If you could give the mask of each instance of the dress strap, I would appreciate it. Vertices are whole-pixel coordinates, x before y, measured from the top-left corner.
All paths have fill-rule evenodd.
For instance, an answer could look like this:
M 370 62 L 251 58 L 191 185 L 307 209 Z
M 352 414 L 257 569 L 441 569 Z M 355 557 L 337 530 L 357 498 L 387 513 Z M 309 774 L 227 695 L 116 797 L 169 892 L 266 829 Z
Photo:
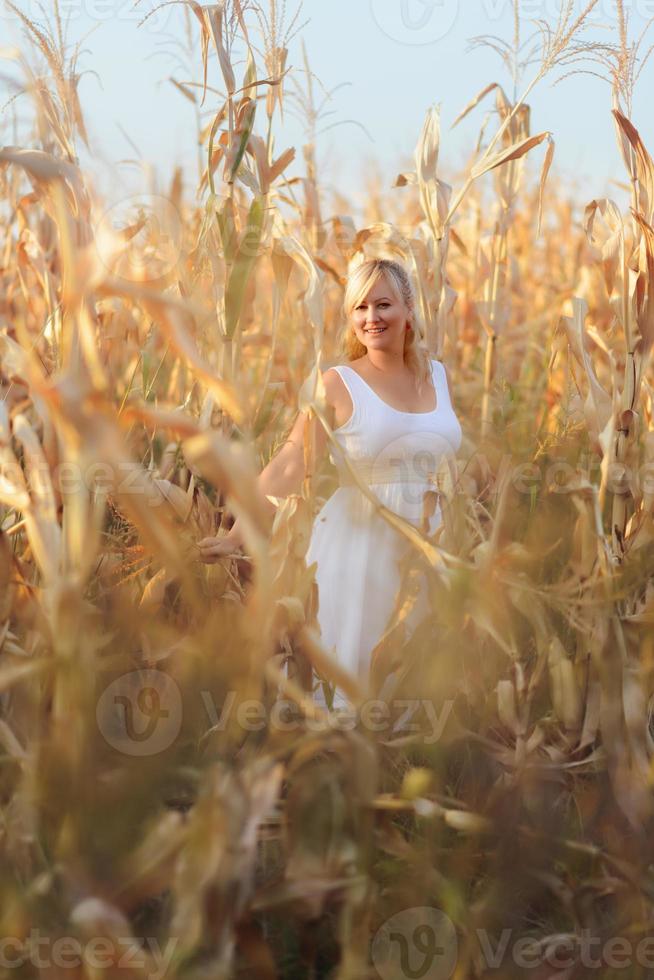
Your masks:
M 432 380 L 436 394 L 437 402 L 436 401 L 437 408 L 440 407 L 440 383 L 439 372 L 436 366 L 438 362 L 434 359 L 431 359 L 430 363 L 431 367 L 431 374 Z
M 444 405 L 451 405 L 444 365 L 442 362 L 436 359 L 432 359 L 432 375 L 437 397 L 437 407 L 441 407 Z

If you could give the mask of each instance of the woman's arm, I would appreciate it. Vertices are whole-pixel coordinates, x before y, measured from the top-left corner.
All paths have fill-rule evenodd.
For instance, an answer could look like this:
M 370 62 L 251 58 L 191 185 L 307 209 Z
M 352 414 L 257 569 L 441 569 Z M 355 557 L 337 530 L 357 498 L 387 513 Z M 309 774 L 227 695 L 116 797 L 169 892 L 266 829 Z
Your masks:
M 310 420 L 307 412 L 301 411 L 298 415 L 289 435 L 282 446 L 264 468 L 257 479 L 257 486 L 264 508 L 270 513 L 271 521 L 277 507 L 265 496 L 285 497 L 299 492 L 303 481 L 309 473 L 313 473 L 321 461 L 326 447 L 327 437 L 324 428 L 314 414 Z M 212 563 L 234 551 L 243 544 L 241 522 L 237 519 L 226 536 L 204 538 L 199 543 L 201 561 Z M 334 408 L 331 393 L 334 387 L 333 377 L 337 372 L 326 372 L 327 377 L 323 375 L 327 406 L 327 420 L 330 426 L 334 427 Z M 308 424 L 311 451 L 308 461 L 308 468 L 305 468 L 304 449 L 305 430 Z

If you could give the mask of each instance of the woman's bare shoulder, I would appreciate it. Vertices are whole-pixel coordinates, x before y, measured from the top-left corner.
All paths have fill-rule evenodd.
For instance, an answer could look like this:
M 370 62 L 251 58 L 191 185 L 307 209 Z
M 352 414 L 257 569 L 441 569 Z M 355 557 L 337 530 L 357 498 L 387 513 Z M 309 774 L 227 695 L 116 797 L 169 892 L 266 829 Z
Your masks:
M 332 379 L 337 377 L 342 381 L 339 371 L 334 369 L 346 367 L 356 371 L 357 373 L 361 373 L 358 369 L 358 365 L 366 359 L 363 356 L 344 363 L 339 363 L 332 365 L 323 372 L 323 379 L 327 374 Z
M 328 401 L 333 400 L 329 397 L 334 395 L 338 398 L 343 392 L 347 393 L 347 389 L 337 368 L 345 365 L 336 364 L 330 366 L 321 372 L 326 395 Z
M 336 412 L 337 425 L 342 421 L 344 417 L 350 414 L 352 410 L 352 401 L 349 391 L 338 370 L 334 369 L 343 366 L 338 364 L 329 367 L 322 372 L 322 376 L 327 404 Z

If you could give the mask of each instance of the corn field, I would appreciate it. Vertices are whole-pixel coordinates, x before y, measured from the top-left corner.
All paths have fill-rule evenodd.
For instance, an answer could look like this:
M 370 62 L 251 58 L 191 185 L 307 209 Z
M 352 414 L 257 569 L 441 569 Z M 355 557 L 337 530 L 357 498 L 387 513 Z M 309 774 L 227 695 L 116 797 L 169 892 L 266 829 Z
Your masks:
M 56 0 L 38 24 L 9 3 L 23 27 L 24 48 L 5 50 L 33 122 L 29 142 L 14 146 L 5 110 L 0 155 L 0 923 L 2 972 L 11 977 L 333 978 L 646 977 L 654 975 L 654 794 L 654 584 L 654 391 L 649 359 L 654 333 L 654 163 L 631 116 L 633 90 L 643 56 L 621 3 L 618 40 L 593 46 L 585 32 L 597 0 L 578 13 L 566 2 L 557 23 L 539 22 L 537 61 L 520 65 L 521 15 L 515 1 L 515 36 L 498 47 L 512 84 L 491 81 L 458 117 L 488 112 L 469 158 L 447 184 L 439 160 L 448 148 L 437 107 L 427 109 L 411 169 L 382 189 L 370 185 L 360 228 L 345 194 L 326 198 L 311 138 L 301 148 L 273 146 L 279 114 L 294 101 L 315 122 L 316 92 L 288 64 L 290 37 L 278 2 L 182 3 L 195 61 L 192 78 L 174 82 L 196 112 L 201 167 L 196 188 L 176 169 L 163 192 L 119 223 L 78 160 L 89 151 L 77 50 L 66 41 Z M 336 485 L 332 462 L 308 468 L 300 493 L 281 499 L 269 520 L 256 493 L 256 476 L 282 444 L 300 408 L 327 423 L 319 367 L 338 362 L 344 280 L 358 260 L 380 256 L 400 259 L 412 272 L 432 354 L 446 362 L 464 435 L 454 471 L 441 487 L 443 523 L 432 539 L 405 525 L 410 551 L 394 618 L 377 649 L 370 691 L 344 672 L 319 642 L 313 569 L 304 560 L 314 515 Z M 587 64 L 611 83 L 597 90 L 613 120 L 630 204 L 573 198 L 552 166 L 556 134 L 534 128 L 528 97 L 546 76 Z M 208 566 L 198 560 L 198 539 L 227 531 L 235 515 L 245 523 L 246 552 Z M 311 698 L 312 673 L 344 688 L 357 711 L 348 718 L 325 711 Z M 409 637 L 404 627 L 417 575 L 427 577 L 431 613 Z M 378 698 L 385 675 L 400 663 L 390 706 Z

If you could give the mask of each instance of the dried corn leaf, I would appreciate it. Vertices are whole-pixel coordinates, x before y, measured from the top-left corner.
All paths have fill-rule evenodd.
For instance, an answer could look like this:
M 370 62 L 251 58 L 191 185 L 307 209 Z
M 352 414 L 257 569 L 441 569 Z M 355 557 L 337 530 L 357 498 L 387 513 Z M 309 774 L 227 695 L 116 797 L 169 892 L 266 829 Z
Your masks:
M 519 159 L 535 147 L 551 136 L 550 132 L 544 132 L 535 136 L 531 136 L 525 139 L 520 140 L 507 148 L 491 156 L 490 159 L 480 161 L 476 166 L 472 168 L 471 177 L 476 179 L 491 170 L 513 160 Z
M 237 422 L 242 423 L 244 416 L 244 412 L 236 393 L 229 383 L 217 377 L 216 372 L 201 356 L 192 338 L 193 318 L 192 312 L 187 304 L 173 297 L 161 294 L 136 284 L 129 283 L 122 280 L 107 280 L 98 287 L 98 292 L 103 296 L 121 295 L 131 299 L 143 306 L 164 331 L 173 349 L 193 366 L 194 370 L 214 396 L 216 400 Z
M 651 224 L 654 219 L 654 162 L 646 149 L 638 132 L 629 119 L 622 114 L 618 109 L 614 108 L 612 112 L 615 121 L 619 144 L 625 165 L 636 188 L 638 212 Z
M 183 442 L 183 452 L 187 460 L 226 494 L 238 505 L 240 513 L 250 522 L 258 534 L 267 536 L 270 522 L 257 483 L 257 469 L 252 452 L 245 446 L 229 442 L 216 433 L 212 432 L 191 437 Z
M 555 143 L 551 136 L 548 136 L 548 144 L 541 172 L 539 183 L 538 208 L 538 213 L 537 234 L 540 235 L 542 223 L 543 204 L 544 192 L 548 174 L 550 170 L 554 155 L 555 147 Z
M 455 128 L 483 99 L 488 94 L 499 87 L 498 83 L 493 82 L 488 85 L 468 103 L 455 119 L 451 126 L 451 129 Z

